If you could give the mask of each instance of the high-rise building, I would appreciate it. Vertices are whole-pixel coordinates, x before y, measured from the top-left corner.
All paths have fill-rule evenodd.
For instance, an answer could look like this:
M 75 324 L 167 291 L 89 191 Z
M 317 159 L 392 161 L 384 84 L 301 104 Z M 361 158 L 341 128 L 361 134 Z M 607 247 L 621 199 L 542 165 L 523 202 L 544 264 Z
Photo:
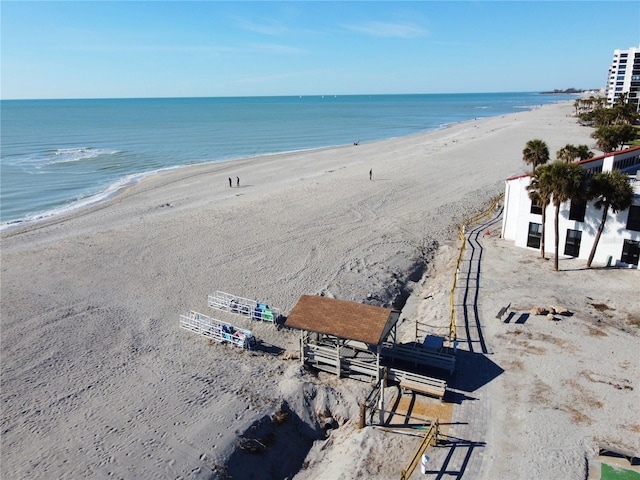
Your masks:
M 607 85 L 606 90 L 606 95 L 609 105 L 615 104 L 619 96 L 625 92 L 628 96 L 628 101 L 636 105 L 636 111 L 640 108 L 639 104 L 640 96 L 640 47 L 632 47 L 627 50 L 614 50 L 613 59 L 609 68 Z

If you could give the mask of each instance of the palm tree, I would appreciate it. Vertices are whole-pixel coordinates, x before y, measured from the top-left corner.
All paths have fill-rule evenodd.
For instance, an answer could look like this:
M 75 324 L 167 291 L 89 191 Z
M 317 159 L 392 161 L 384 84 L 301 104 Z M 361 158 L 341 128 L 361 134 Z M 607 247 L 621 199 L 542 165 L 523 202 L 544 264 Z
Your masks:
M 551 196 L 549 177 L 549 172 L 551 165 L 543 165 L 536 170 L 527 189 L 529 190 L 529 197 L 532 201 L 536 201 L 542 208 L 541 214 L 542 216 L 542 227 L 540 247 L 540 254 L 541 258 L 545 259 L 546 209 L 550 202 Z
M 556 152 L 556 159 L 564 162 L 569 163 L 573 162 L 579 156 L 577 147 L 571 144 L 567 144 L 566 146 Z
M 617 125 L 632 124 L 638 121 L 637 104 L 629 102 L 628 92 L 624 92 L 620 94 L 612 108 L 616 112 L 615 123 Z
M 589 200 L 597 199 L 594 205 L 598 210 L 602 209 L 603 211 L 601 219 L 587 263 L 587 267 L 590 268 L 602 233 L 604 229 L 608 214 L 609 208 L 615 213 L 630 207 L 633 200 L 634 192 L 628 176 L 618 170 L 601 172 L 594 175 L 589 185 L 588 196 Z
M 590 151 L 588 145 L 580 145 L 576 146 L 572 144 L 568 144 L 556 152 L 556 159 L 569 163 L 580 160 L 584 160 L 590 158 L 594 156 L 592 151 Z
M 559 213 L 561 204 L 572 199 L 581 198 L 584 194 L 584 186 L 585 172 L 583 168 L 576 164 L 572 163 L 565 163 L 560 161 L 556 161 L 549 165 L 548 178 L 550 192 L 552 197 L 552 201 L 555 207 L 554 223 L 555 243 L 554 270 L 558 270 L 559 225 Z
M 538 139 L 534 139 L 527 142 L 523 151 L 523 159 L 525 163 L 533 167 L 532 173 L 535 173 L 536 166 L 546 164 L 549 160 L 549 152 L 547 144 L 542 140 Z
M 577 153 L 580 161 L 595 157 L 594 156 L 594 153 L 591 151 L 587 145 L 582 144 L 577 146 Z

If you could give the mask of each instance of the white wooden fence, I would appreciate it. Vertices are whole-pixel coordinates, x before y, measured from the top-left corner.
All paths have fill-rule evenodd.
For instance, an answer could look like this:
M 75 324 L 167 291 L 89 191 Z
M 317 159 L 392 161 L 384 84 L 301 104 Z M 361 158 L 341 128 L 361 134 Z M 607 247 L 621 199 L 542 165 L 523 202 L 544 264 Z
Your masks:
M 281 314 L 280 310 L 270 307 L 264 303 L 248 299 L 220 291 L 216 291 L 208 297 L 208 306 L 214 309 L 242 315 L 249 318 L 264 321 L 275 322 Z
M 246 349 L 250 349 L 254 348 L 256 344 L 256 340 L 251 331 L 239 328 L 227 323 L 194 311 L 190 311 L 189 315 L 180 315 L 180 327 L 201 335 L 218 341 L 224 343 L 230 343 L 236 346 Z

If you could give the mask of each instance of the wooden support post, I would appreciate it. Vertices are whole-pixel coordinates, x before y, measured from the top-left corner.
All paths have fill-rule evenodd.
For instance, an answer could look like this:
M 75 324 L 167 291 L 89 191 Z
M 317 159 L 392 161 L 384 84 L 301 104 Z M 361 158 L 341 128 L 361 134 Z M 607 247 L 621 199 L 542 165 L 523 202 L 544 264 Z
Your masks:
M 384 375 L 380 380 L 380 389 L 379 412 L 379 423 L 380 425 L 384 424 L 384 390 L 386 385 L 385 378 L 386 380 L 386 375 Z
M 360 405 L 360 412 L 359 425 L 359 429 L 361 429 L 365 427 L 366 409 L 366 405 L 363 401 Z
M 340 349 L 340 339 L 337 339 L 336 346 L 336 361 L 337 359 L 336 366 L 336 375 L 337 375 L 339 379 L 341 375 L 341 370 Z

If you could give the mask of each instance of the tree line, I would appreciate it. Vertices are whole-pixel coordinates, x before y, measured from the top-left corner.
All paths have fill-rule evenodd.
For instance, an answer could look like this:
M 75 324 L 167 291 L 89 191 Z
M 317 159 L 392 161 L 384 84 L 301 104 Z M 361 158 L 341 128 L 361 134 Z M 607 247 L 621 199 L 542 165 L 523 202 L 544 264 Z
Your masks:
M 598 149 L 605 153 L 610 153 L 620 149 L 636 140 L 638 131 L 635 126 L 639 121 L 640 117 L 637 111 L 638 105 L 628 100 L 628 93 L 622 93 L 617 99 L 615 104 L 610 108 L 606 105 L 607 100 L 601 97 L 590 97 L 586 99 L 579 99 L 574 102 L 576 114 L 582 123 L 595 128 L 592 137 L 596 140 Z

